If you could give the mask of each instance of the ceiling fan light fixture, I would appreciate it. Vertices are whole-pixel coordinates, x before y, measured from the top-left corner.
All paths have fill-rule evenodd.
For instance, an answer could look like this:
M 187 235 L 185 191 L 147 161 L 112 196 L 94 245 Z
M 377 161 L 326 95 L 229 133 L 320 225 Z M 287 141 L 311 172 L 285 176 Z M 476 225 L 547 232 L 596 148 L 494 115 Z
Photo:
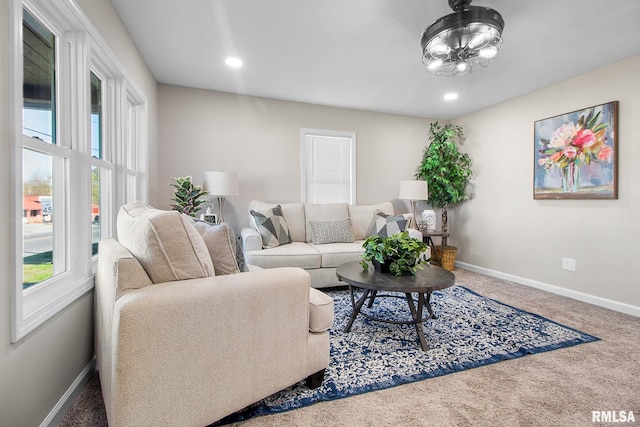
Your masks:
M 489 62 L 499 56 L 502 45 L 502 33 L 504 26 L 504 20 L 498 12 L 490 8 L 470 6 L 471 0 L 448 0 L 449 5 L 455 12 L 437 20 L 423 31 L 421 42 L 422 50 L 422 61 L 428 71 L 436 75 L 445 75 L 452 76 L 470 73 L 475 69 L 488 66 Z
M 241 59 L 234 57 L 228 57 L 227 59 L 226 57 L 225 64 L 228 66 L 232 68 L 237 68 L 242 67 L 243 63 Z
M 432 51 L 434 56 L 438 56 L 442 55 L 447 56 L 451 50 L 449 46 L 448 46 L 443 43 L 438 43 L 434 45 L 433 44 Z
M 475 48 L 483 44 L 487 38 L 487 35 L 483 32 L 477 32 L 472 36 L 470 42 L 469 40 L 468 46 L 471 48 Z
M 498 51 L 496 47 L 495 46 L 491 46 L 479 50 L 479 56 L 483 58 L 490 59 L 494 58 L 498 55 Z
M 435 70 L 442 66 L 443 64 L 442 60 L 439 60 L 437 59 L 432 61 L 427 65 L 427 69 L 431 71 L 434 70 Z

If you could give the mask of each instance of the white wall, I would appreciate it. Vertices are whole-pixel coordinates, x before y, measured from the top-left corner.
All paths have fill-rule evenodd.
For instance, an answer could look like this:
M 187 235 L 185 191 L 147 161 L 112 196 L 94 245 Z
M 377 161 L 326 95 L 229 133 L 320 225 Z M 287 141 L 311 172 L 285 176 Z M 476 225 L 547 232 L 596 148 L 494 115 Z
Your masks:
M 40 425 L 93 357 L 93 295 L 89 292 L 16 344 L 10 344 L 10 298 L 9 265 L 10 253 L 14 250 L 10 246 L 10 207 L 8 203 L 1 203 L 0 211 L 0 426 L 29 427 Z M 109 1 L 79 0 L 79 4 L 91 19 L 148 98 L 152 145 L 150 150 L 155 152 L 156 122 L 156 83 L 133 45 Z M 11 141 L 9 135 L 9 65 L 9 0 L 0 0 L 0 65 L 0 118 L 0 194 L 9 195 L 12 181 L 9 154 Z
M 292 202 L 301 200 L 300 177 L 300 128 L 308 128 L 356 132 L 357 143 L 357 204 L 369 204 L 397 199 L 399 182 L 406 179 L 412 179 L 427 141 L 428 119 L 328 107 L 165 85 L 159 85 L 159 127 L 160 143 L 158 179 L 151 182 L 151 203 L 158 208 L 168 209 L 173 189 L 167 185 L 171 177 L 192 175 L 197 183 L 202 183 L 203 172 L 209 170 L 226 170 L 238 173 L 240 183 L 239 196 L 229 197 L 225 203 L 225 220 L 237 230 L 247 223 L 247 203 L 253 199 L 275 202 Z M 397 209 L 409 210 L 405 201 L 396 201 Z
M 455 120 L 456 124 L 463 126 L 467 137 L 463 149 L 470 154 L 474 162 L 473 199 L 455 208 L 452 230 L 458 249 L 458 260 L 476 266 L 559 287 L 572 292 L 580 292 L 634 306 L 640 310 L 640 281 L 637 270 L 640 252 L 640 123 L 640 55 L 588 74 Z M 615 100 L 619 100 L 619 200 L 533 200 L 533 127 L 534 121 Z M 576 273 L 561 270 L 562 257 L 576 259 Z

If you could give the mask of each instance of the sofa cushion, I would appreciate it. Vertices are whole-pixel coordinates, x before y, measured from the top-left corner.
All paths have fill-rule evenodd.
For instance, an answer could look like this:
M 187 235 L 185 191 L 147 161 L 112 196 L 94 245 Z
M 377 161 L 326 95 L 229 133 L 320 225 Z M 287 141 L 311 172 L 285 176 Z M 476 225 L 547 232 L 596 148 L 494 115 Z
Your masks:
M 222 275 L 239 273 L 240 270 L 236 256 L 236 243 L 235 234 L 231 228 L 225 223 L 221 223 L 216 225 L 201 221 L 195 220 L 187 215 L 182 214 L 191 221 L 204 240 L 213 263 L 216 275 Z
M 330 296 L 314 288 L 309 288 L 309 302 L 310 306 L 309 319 L 309 331 L 317 333 L 326 331 L 332 326 L 334 318 L 334 301 Z
M 377 210 L 374 217 L 373 227 L 370 235 L 377 235 L 381 237 L 388 237 L 403 231 L 407 228 L 409 221 L 404 215 L 389 215 L 381 211 Z
M 117 232 L 119 241 L 140 263 L 153 283 L 162 283 L 171 281 L 214 276 L 215 272 L 211 258 L 203 239 L 190 221 L 185 220 L 177 211 L 164 211 L 155 209 L 140 201 L 136 201 L 121 207 L 117 217 Z
M 283 215 L 282 210 L 280 205 L 277 205 L 276 207 L 262 211 L 257 211 L 251 210 L 250 212 L 253 217 L 258 230 L 261 235 L 264 248 L 272 248 L 284 244 L 290 243 L 291 239 L 286 221 Z
M 291 240 L 297 242 L 304 242 L 306 238 L 305 224 L 304 205 L 301 203 L 282 203 L 280 205 L 286 222 L 289 229 Z M 249 203 L 248 208 L 249 210 L 261 211 L 270 209 L 278 205 L 275 203 L 268 203 L 254 200 Z M 255 223 L 253 216 L 249 214 L 249 226 L 257 230 L 258 229 Z
M 314 245 L 333 243 L 352 243 L 354 240 L 350 219 L 346 218 L 338 221 L 310 221 L 310 225 L 312 237 L 312 241 Z
M 245 252 L 245 258 L 247 263 L 251 265 L 256 265 L 265 268 L 288 267 L 298 267 L 306 269 L 320 268 L 321 264 L 321 254 L 310 245 L 303 242 L 292 242 L 292 243 L 272 248 Z
M 349 205 L 349 217 L 351 220 L 351 228 L 353 231 L 353 238 L 356 240 L 363 240 L 370 236 L 374 216 L 377 210 L 381 211 L 389 215 L 393 215 L 393 204 L 390 202 L 385 202 L 374 205 Z
M 359 261 L 361 260 L 361 256 L 365 249 L 362 247 L 363 241 L 356 241 L 352 243 L 335 243 L 320 245 L 309 245 L 321 254 L 321 267 L 323 268 L 336 267 L 346 262 Z
M 304 212 L 306 224 L 306 242 L 312 242 L 312 234 L 310 226 L 310 221 L 338 221 L 349 217 L 347 204 L 343 203 L 335 203 L 331 204 L 304 204 Z

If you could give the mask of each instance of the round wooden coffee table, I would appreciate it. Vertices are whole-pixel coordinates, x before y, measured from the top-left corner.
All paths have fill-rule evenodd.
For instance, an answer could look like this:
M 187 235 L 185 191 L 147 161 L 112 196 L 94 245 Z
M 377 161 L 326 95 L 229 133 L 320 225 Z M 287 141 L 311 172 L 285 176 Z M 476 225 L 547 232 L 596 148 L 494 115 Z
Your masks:
M 422 323 L 432 318 L 436 318 L 431 306 L 430 301 L 432 292 L 450 287 L 455 283 L 455 277 L 453 273 L 437 266 L 425 266 L 414 275 L 395 276 L 388 273 L 380 273 L 375 271 L 372 265 L 365 271 L 358 261 L 343 264 L 337 267 L 336 272 L 338 279 L 348 284 L 352 306 L 352 313 L 344 331 L 349 333 L 355 319 L 359 314 L 372 320 L 396 324 L 414 324 L 422 350 L 427 351 L 428 347 L 424 334 Z M 372 306 L 376 297 L 399 297 L 398 295 L 388 294 L 379 294 L 379 292 L 387 292 L 404 293 L 413 319 L 404 321 L 378 318 L 361 312 L 362 307 L 368 299 L 368 308 Z M 362 295 L 356 300 L 353 289 L 363 289 Z M 429 316 L 423 318 L 423 310 L 426 306 Z M 417 306 L 414 300 L 413 293 L 417 293 Z

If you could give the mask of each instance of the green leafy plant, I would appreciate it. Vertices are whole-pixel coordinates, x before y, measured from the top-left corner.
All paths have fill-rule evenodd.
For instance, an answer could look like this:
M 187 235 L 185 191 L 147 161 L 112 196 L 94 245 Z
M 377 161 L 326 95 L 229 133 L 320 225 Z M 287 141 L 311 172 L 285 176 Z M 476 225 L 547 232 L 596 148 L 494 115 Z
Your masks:
M 396 276 L 400 276 L 405 272 L 416 273 L 418 269 L 422 269 L 421 264 L 427 261 L 420 256 L 427 248 L 426 244 L 420 240 L 409 237 L 409 232 L 405 231 L 389 237 L 370 236 L 364 242 L 362 247 L 366 250 L 362 256 L 361 265 L 365 270 L 368 269 L 368 263 L 376 261 L 380 263 L 389 265 L 389 271 Z
M 427 181 L 429 189 L 429 201 L 433 207 L 442 209 L 442 231 L 447 233 L 447 209 L 450 204 L 458 203 L 467 199 L 466 187 L 471 178 L 471 160 L 468 154 L 459 152 L 457 143 L 463 138 L 463 129 L 459 126 L 450 124 L 440 125 L 437 121 L 430 124 L 429 135 L 429 144 L 426 148 L 416 173 L 414 177 Z
M 200 186 L 193 184 L 191 176 L 187 176 L 183 177 L 171 178 L 174 182 L 168 184 L 175 188 L 175 193 L 173 198 L 171 199 L 174 203 L 171 204 L 172 209 L 185 214 L 195 217 L 200 205 L 206 202 L 199 198 L 207 194 Z

